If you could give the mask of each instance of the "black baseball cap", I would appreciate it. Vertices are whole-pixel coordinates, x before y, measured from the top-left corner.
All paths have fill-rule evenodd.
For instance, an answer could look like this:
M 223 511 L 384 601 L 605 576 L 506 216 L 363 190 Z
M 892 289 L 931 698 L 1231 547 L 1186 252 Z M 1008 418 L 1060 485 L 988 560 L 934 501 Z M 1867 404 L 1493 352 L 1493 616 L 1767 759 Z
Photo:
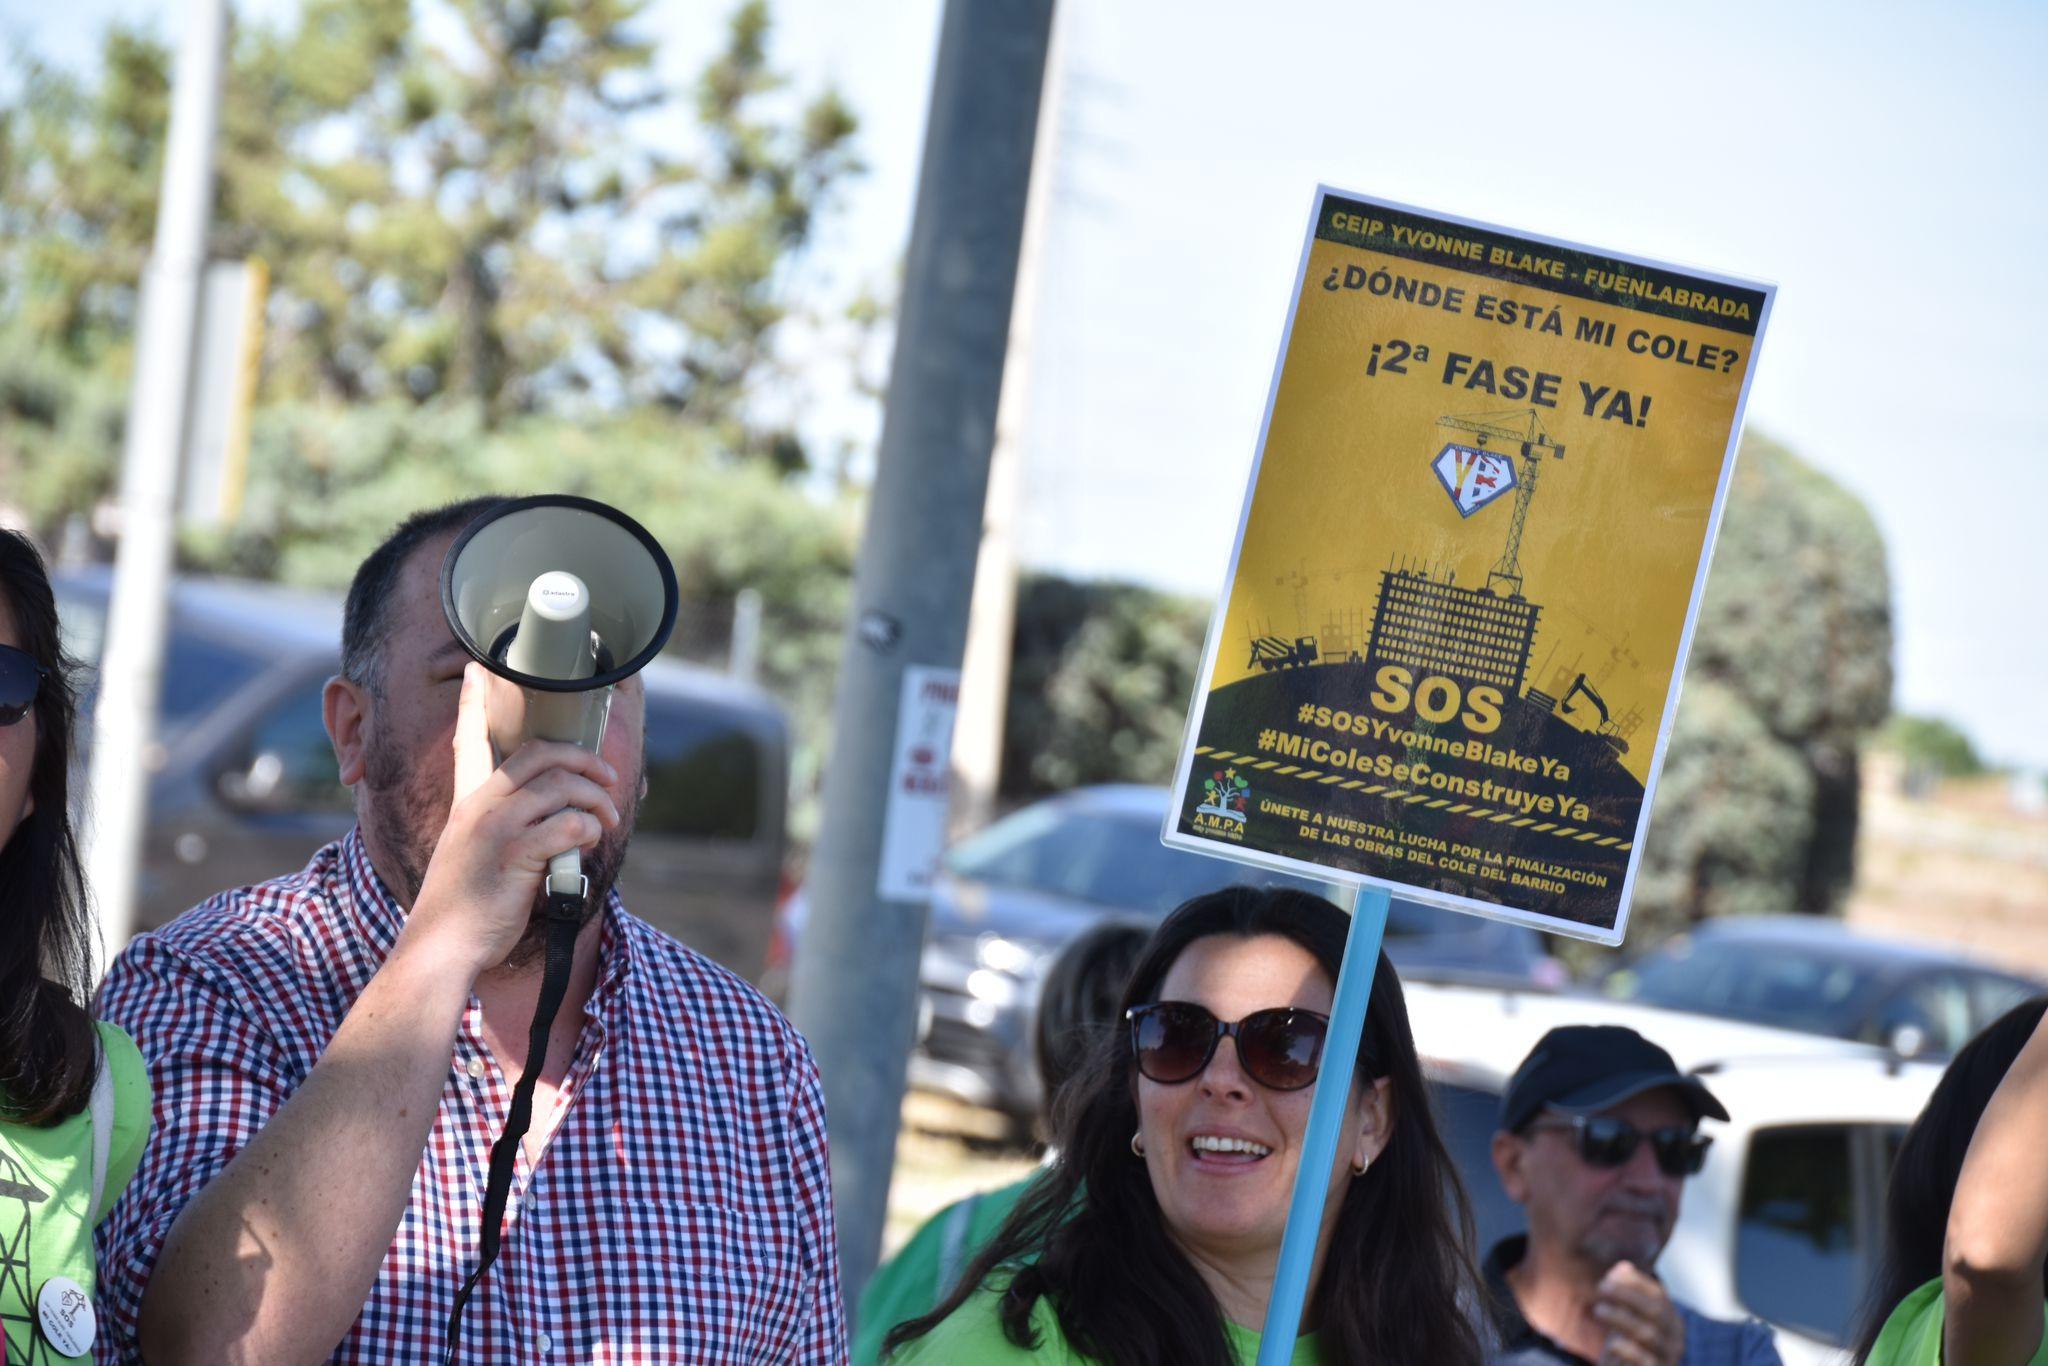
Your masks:
M 1727 1121 L 1729 1113 L 1698 1078 L 1680 1071 L 1669 1053 L 1631 1029 L 1620 1026 L 1571 1025 L 1554 1028 L 1540 1040 L 1509 1081 L 1502 1098 L 1498 1127 L 1516 1133 L 1547 1106 L 1574 1114 L 1595 1113 L 1652 1089 L 1669 1086 L 1679 1092 L 1696 1120 L 1705 1116 Z

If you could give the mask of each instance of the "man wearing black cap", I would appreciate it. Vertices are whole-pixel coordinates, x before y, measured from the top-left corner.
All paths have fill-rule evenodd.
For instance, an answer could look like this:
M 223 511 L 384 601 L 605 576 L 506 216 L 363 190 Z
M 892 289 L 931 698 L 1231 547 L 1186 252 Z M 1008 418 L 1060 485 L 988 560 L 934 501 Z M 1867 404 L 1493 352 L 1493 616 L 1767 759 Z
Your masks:
M 1780 1360 L 1766 1325 L 1713 1320 L 1673 1301 L 1652 1271 L 1677 1219 L 1684 1180 L 1699 1170 L 1710 1140 L 1695 1131 L 1702 1116 L 1727 1120 L 1727 1111 L 1697 1078 L 1680 1072 L 1666 1050 L 1620 1026 L 1566 1026 L 1549 1031 L 1519 1067 L 1505 1091 L 1491 1154 L 1507 1195 L 1524 1208 L 1529 1232 L 1502 1241 L 1487 1255 L 1484 1270 L 1500 1339 L 1499 1366 L 1554 1366 L 1555 1362 L 1619 1366 L 1755 1366 Z

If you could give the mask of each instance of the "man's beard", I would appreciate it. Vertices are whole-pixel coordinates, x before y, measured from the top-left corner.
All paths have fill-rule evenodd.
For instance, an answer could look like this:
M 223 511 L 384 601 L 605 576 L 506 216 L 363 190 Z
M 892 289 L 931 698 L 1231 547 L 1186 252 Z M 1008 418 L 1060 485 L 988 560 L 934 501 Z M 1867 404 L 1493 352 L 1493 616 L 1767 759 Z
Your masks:
M 379 832 L 396 860 L 402 899 L 408 911 L 416 903 L 429 865 L 447 819 L 450 803 L 446 794 L 429 788 L 425 773 L 408 763 L 405 755 L 374 731 L 366 740 L 364 787 L 377 808 Z M 598 916 L 619 874 L 636 819 L 639 779 L 637 773 L 625 788 L 630 795 L 622 806 L 620 824 L 604 833 L 596 847 L 582 854 L 582 872 L 588 883 L 588 894 L 578 915 L 579 930 Z M 537 892 L 525 931 L 500 966 L 521 969 L 540 959 L 546 943 L 546 881 Z

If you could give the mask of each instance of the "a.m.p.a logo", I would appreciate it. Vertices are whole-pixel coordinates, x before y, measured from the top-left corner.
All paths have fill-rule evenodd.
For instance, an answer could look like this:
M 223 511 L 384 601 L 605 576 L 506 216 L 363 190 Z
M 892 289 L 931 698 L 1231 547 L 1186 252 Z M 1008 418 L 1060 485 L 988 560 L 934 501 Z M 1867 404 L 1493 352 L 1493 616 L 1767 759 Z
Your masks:
M 1249 799 L 1249 783 L 1232 768 L 1214 771 L 1203 783 L 1203 799 L 1196 809 L 1192 823 L 1194 832 L 1234 840 L 1242 840 Z

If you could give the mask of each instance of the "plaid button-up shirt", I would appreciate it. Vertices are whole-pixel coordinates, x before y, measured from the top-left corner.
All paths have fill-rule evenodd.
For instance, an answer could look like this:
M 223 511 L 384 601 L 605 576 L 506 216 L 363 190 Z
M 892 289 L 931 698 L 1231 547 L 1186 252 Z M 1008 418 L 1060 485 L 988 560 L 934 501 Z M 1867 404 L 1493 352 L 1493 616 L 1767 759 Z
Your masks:
M 820 1083 L 805 1041 L 748 985 L 625 912 L 615 893 L 604 913 L 600 971 L 558 1100 L 561 1116 L 536 1167 L 519 1154 L 503 1249 L 465 1310 L 460 1360 L 466 1363 L 837 1363 L 845 1354 Z M 165 1235 L 184 1205 L 248 1143 L 305 1078 L 395 941 L 404 920 L 353 831 L 293 876 L 226 893 L 131 944 L 100 988 L 99 1013 L 134 1035 L 151 1067 L 155 1129 L 134 1180 L 97 1234 L 102 1319 L 96 1360 L 135 1361 L 139 1305 Z M 438 1362 L 452 1301 L 475 1258 L 491 1147 L 510 1106 L 511 1089 L 484 1044 L 480 1007 L 472 995 L 460 1024 L 437 1115 L 403 1214 L 362 1311 L 331 1360 L 349 1363 Z

